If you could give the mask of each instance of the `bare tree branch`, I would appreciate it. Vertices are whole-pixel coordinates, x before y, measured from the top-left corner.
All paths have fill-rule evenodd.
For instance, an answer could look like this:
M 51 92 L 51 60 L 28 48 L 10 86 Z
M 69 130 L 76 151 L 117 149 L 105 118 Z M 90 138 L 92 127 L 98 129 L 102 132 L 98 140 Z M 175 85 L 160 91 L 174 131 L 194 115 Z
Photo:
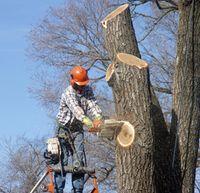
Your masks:
M 178 5 L 176 4 L 177 3 L 171 0 L 164 0 L 158 1 L 160 0 L 155 0 L 155 2 L 157 6 L 160 10 L 164 10 L 168 9 L 173 10 L 178 10 Z M 161 5 L 160 1 L 161 2 L 165 2 L 169 4 L 171 5 Z
M 138 39 L 138 43 L 140 43 L 146 39 L 153 31 L 154 29 L 161 20 L 168 14 L 172 11 L 174 10 L 171 9 L 165 12 L 157 19 L 149 30 L 150 31 L 146 32 L 146 33 L 139 41 Z

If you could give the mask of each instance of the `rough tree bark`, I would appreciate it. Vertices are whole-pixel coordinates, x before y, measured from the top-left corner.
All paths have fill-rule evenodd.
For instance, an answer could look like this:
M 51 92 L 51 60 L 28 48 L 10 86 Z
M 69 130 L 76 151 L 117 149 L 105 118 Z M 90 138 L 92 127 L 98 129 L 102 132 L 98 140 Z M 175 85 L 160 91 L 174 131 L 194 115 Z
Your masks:
M 120 7 L 106 17 L 102 23 L 105 29 L 105 35 L 107 48 L 110 58 L 114 62 L 111 66 L 113 74 L 109 83 L 113 89 L 113 93 L 116 105 L 116 111 L 119 118 L 128 120 L 135 126 L 136 132 L 136 143 L 126 150 L 118 146 L 116 147 L 116 160 L 119 189 L 120 193 L 126 192 L 177 193 L 190 193 L 194 192 L 195 171 L 199 141 L 200 115 L 200 16 L 200 0 L 189 1 L 181 0 L 179 3 L 179 9 L 180 13 L 177 52 L 177 60 L 175 69 L 173 99 L 172 122 L 169 135 L 159 104 L 150 85 L 148 69 L 140 70 L 129 65 L 125 61 L 117 59 L 117 53 L 122 52 L 135 55 L 140 58 L 140 55 L 132 24 L 128 6 L 124 5 Z
M 128 65 L 125 61 L 117 59 L 117 54 L 121 52 L 134 55 L 140 58 L 140 54 L 137 43 L 130 15 L 130 11 L 127 5 L 123 5 L 107 16 L 102 22 L 102 24 L 105 29 L 105 33 L 106 45 L 110 58 L 113 62 L 112 66 L 113 74 L 109 83 L 112 88 L 116 106 L 116 112 L 119 118 L 127 120 L 134 125 L 136 132 L 136 139 L 135 144 L 126 149 L 122 148 L 119 146 L 116 147 L 116 161 L 119 193 L 140 193 L 138 192 L 146 193 L 152 193 L 159 192 L 160 188 L 162 193 L 169 192 L 164 188 L 166 184 L 155 182 L 158 178 L 158 174 L 162 174 L 164 179 L 166 180 L 168 172 L 163 170 L 165 166 L 160 154 L 163 154 L 168 134 L 166 125 L 158 102 L 153 91 L 150 86 L 149 74 L 148 69 L 144 69 L 140 70 L 132 66 Z M 159 140 L 155 140 L 154 135 L 156 135 L 161 134 Z M 156 155 L 155 152 L 159 152 Z
M 174 82 L 173 101 L 172 124 L 171 129 L 172 149 L 174 149 L 173 158 L 172 171 L 174 175 L 176 189 L 172 192 L 190 193 L 194 192 L 194 186 L 195 172 L 197 157 L 199 142 L 200 116 L 200 0 L 195 0 L 189 1 L 181 0 L 179 3 L 179 10 L 180 12 L 178 38 L 177 51 L 177 58 L 175 70 Z

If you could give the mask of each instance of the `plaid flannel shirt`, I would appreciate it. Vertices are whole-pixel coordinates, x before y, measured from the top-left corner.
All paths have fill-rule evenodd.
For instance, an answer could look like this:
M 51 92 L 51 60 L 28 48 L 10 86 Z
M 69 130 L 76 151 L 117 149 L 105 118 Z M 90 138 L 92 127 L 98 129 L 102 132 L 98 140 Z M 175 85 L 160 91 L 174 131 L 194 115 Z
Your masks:
M 90 86 L 86 86 L 82 94 L 78 94 L 73 88 L 70 84 L 66 89 L 62 95 L 61 99 L 60 104 L 59 112 L 57 116 L 58 122 L 64 125 L 69 126 L 75 123 L 79 123 L 83 121 L 84 116 L 88 116 L 92 119 L 93 119 L 97 116 L 102 114 L 102 112 L 100 108 L 97 104 L 96 100 L 94 96 L 92 88 Z

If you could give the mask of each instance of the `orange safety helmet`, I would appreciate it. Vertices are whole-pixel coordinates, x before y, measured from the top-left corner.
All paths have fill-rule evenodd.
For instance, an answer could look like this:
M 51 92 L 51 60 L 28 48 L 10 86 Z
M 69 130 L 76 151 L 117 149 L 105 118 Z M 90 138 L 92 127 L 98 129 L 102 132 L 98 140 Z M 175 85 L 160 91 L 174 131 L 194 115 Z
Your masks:
M 75 83 L 80 86 L 86 86 L 88 84 L 89 80 L 87 73 L 87 70 L 84 68 L 80 66 L 75 66 L 70 72 L 71 79 L 70 80 L 71 85 L 74 86 Z

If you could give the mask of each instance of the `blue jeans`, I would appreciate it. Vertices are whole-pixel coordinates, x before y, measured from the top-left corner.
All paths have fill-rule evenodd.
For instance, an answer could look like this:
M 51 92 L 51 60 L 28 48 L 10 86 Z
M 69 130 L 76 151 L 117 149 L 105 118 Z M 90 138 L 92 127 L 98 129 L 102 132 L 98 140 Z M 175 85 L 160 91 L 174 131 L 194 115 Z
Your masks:
M 78 158 L 78 159 L 81 164 L 81 166 L 84 166 L 85 159 L 84 144 L 84 134 L 82 129 L 81 131 L 71 132 L 72 141 L 74 145 Z M 64 166 L 68 165 L 68 159 L 71 154 L 72 156 L 72 160 L 73 164 L 76 160 L 76 159 L 75 155 L 71 147 L 69 142 L 64 139 L 60 139 L 60 143 L 62 151 L 61 157 L 62 159 L 62 165 Z M 84 182 L 84 174 L 72 174 L 72 182 L 73 192 L 76 193 L 81 193 L 83 192 Z M 65 186 L 66 174 L 65 172 L 62 177 L 61 173 L 56 173 L 54 174 L 55 188 L 55 193 L 63 193 L 63 190 Z

